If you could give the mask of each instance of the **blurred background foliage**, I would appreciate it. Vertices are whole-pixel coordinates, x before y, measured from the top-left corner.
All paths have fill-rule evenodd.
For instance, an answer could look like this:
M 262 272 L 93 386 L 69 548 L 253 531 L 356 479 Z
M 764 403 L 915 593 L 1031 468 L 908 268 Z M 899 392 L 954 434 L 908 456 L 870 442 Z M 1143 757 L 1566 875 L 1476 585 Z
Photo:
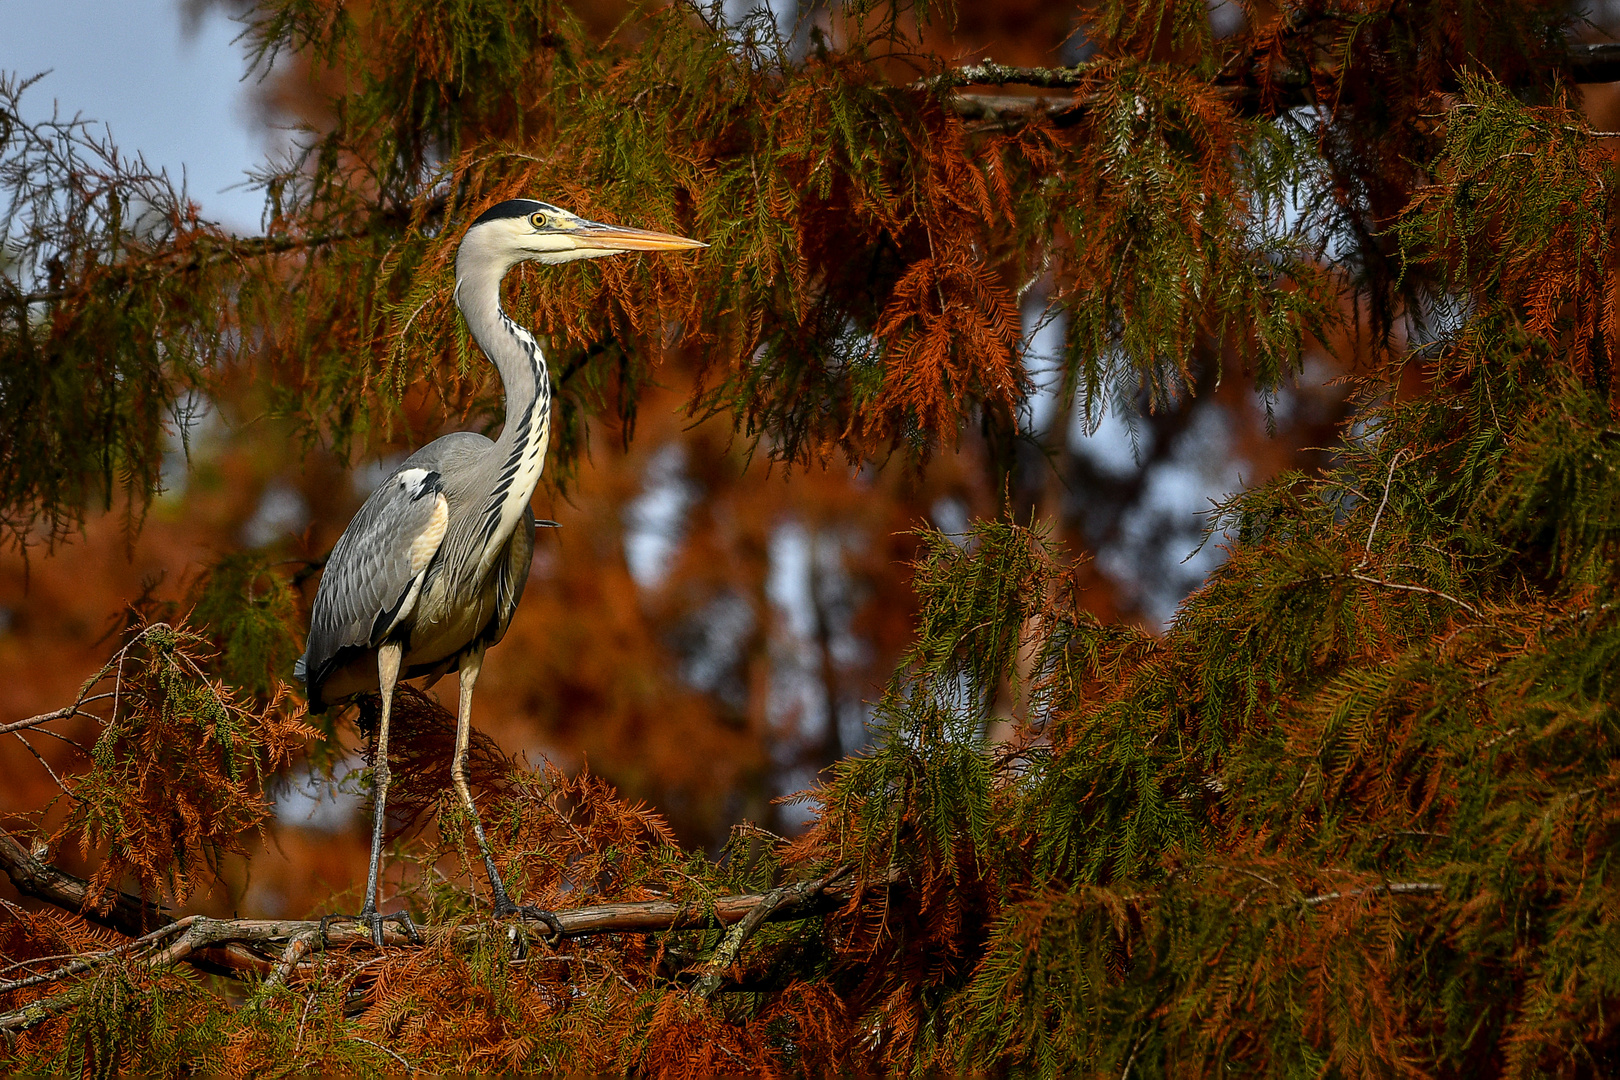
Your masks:
M 16 124 L 7 147 L 11 280 L 28 304 L 8 308 L 8 462 L 7 649 L 28 677 L 9 680 L 11 712 L 43 711 L 98 662 L 101 637 L 124 604 L 173 618 L 186 610 L 217 639 L 227 680 L 262 697 L 285 672 L 322 556 L 388 464 L 444 430 L 495 425 L 498 385 L 455 322 L 447 277 L 458 225 L 492 197 L 530 192 L 602 218 L 683 230 L 715 245 L 702 262 L 635 261 L 518 275 L 511 306 L 546 336 L 562 412 L 536 513 L 564 524 L 541 538 L 530 594 L 507 648 L 524 659 L 490 666 L 486 725 L 507 748 L 595 767 L 668 813 L 683 839 L 713 848 L 742 817 L 792 832 L 800 812 L 772 804 L 868 741 L 869 702 L 913 630 L 908 569 L 922 522 L 956 534 L 987 513 L 1050 521 L 1086 562 L 1087 604 L 1101 615 L 1159 627 L 1220 556 L 1202 540 L 1211 499 L 1289 467 L 1319 467 L 1329 457 L 1346 396 L 1332 381 L 1369 348 L 1317 263 L 1340 224 L 1305 124 L 1256 123 L 1177 87 L 1097 69 L 1105 99 L 1081 123 L 963 119 L 948 84 L 899 96 L 884 87 L 927 79 L 967 48 L 1015 65 L 1085 62 L 1109 37 L 1085 10 L 1033 4 L 917 21 L 868 8 L 790 10 L 537 4 L 432 6 L 237 5 L 265 119 L 299 129 L 290 158 L 263 167 L 264 234 L 243 239 L 210 226 L 182 196 L 82 127 Z M 1074 170 L 1076 147 L 1102 144 L 1120 157 Z M 30 101 L 14 79 L 7 106 L 22 122 Z M 1210 46 L 1218 22 L 1188 30 Z M 15 809 L 44 793 L 29 782 Z

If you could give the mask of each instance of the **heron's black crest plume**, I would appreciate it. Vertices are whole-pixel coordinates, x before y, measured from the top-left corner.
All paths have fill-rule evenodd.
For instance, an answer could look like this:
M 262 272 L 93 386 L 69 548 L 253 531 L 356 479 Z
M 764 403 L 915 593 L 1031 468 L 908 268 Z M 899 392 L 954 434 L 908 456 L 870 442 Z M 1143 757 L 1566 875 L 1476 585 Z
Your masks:
M 523 199 L 512 199 L 495 204 L 483 212 L 471 225 L 476 226 L 492 220 L 511 218 L 523 218 L 538 211 L 559 212 L 559 208 L 549 204 L 535 200 Z

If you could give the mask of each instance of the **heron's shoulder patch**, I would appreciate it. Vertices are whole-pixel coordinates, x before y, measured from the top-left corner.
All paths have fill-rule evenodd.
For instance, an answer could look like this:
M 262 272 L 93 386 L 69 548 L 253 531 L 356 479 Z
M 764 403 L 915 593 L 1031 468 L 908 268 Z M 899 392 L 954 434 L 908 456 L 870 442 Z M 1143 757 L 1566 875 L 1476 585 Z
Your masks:
M 399 471 L 394 480 L 411 500 L 415 501 L 427 495 L 439 493 L 442 488 L 442 480 L 440 472 L 419 468 L 410 468 Z

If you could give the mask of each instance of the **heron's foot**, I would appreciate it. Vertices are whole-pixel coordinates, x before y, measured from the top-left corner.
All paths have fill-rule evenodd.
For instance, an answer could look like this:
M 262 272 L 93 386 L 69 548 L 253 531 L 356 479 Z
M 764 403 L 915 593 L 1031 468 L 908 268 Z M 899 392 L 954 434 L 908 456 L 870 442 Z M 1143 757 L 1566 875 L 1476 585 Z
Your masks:
M 402 911 L 386 915 L 380 913 L 370 903 L 359 914 L 352 916 L 337 914 L 323 916 L 320 920 L 320 928 L 322 944 L 326 943 L 330 925 L 337 922 L 355 922 L 368 928 L 374 945 L 380 950 L 384 949 L 383 926 L 389 922 L 397 923 L 413 944 L 420 945 L 423 940 L 419 930 L 408 912 Z
M 506 896 L 500 896 L 496 900 L 493 912 L 497 919 L 520 918 L 544 923 L 550 932 L 547 938 L 548 943 L 555 944 L 561 937 L 564 931 L 562 923 L 554 912 L 532 905 L 519 905 Z

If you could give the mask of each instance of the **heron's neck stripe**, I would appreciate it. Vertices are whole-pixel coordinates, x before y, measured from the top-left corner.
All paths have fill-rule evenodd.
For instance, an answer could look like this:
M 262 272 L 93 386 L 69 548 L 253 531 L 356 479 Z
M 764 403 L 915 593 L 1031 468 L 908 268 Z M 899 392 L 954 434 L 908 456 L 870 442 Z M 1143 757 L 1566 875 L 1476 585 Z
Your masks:
M 535 393 L 517 424 L 512 446 L 489 499 L 481 526 L 482 544 L 489 545 L 500 528 L 504 510 L 514 481 L 524 465 L 526 458 L 532 458 L 531 448 L 538 449 L 540 432 L 547 425 L 549 417 L 549 384 L 545 377 L 544 363 L 540 361 L 534 365 Z M 539 350 L 531 348 L 530 355 L 535 357 Z
M 516 362 L 500 368 L 510 406 L 523 396 L 521 390 L 528 389 L 528 400 L 519 418 L 507 420 L 511 443 L 478 525 L 479 542 L 486 550 L 494 546 L 495 538 L 505 529 L 508 534 L 520 517 L 538 479 L 546 436 L 549 432 L 550 384 L 542 349 L 531 332 L 515 323 L 499 305 L 498 296 L 495 307 L 501 329 L 511 346 L 503 350 L 505 356 Z M 521 387 L 521 374 L 525 361 L 531 381 L 530 387 Z

